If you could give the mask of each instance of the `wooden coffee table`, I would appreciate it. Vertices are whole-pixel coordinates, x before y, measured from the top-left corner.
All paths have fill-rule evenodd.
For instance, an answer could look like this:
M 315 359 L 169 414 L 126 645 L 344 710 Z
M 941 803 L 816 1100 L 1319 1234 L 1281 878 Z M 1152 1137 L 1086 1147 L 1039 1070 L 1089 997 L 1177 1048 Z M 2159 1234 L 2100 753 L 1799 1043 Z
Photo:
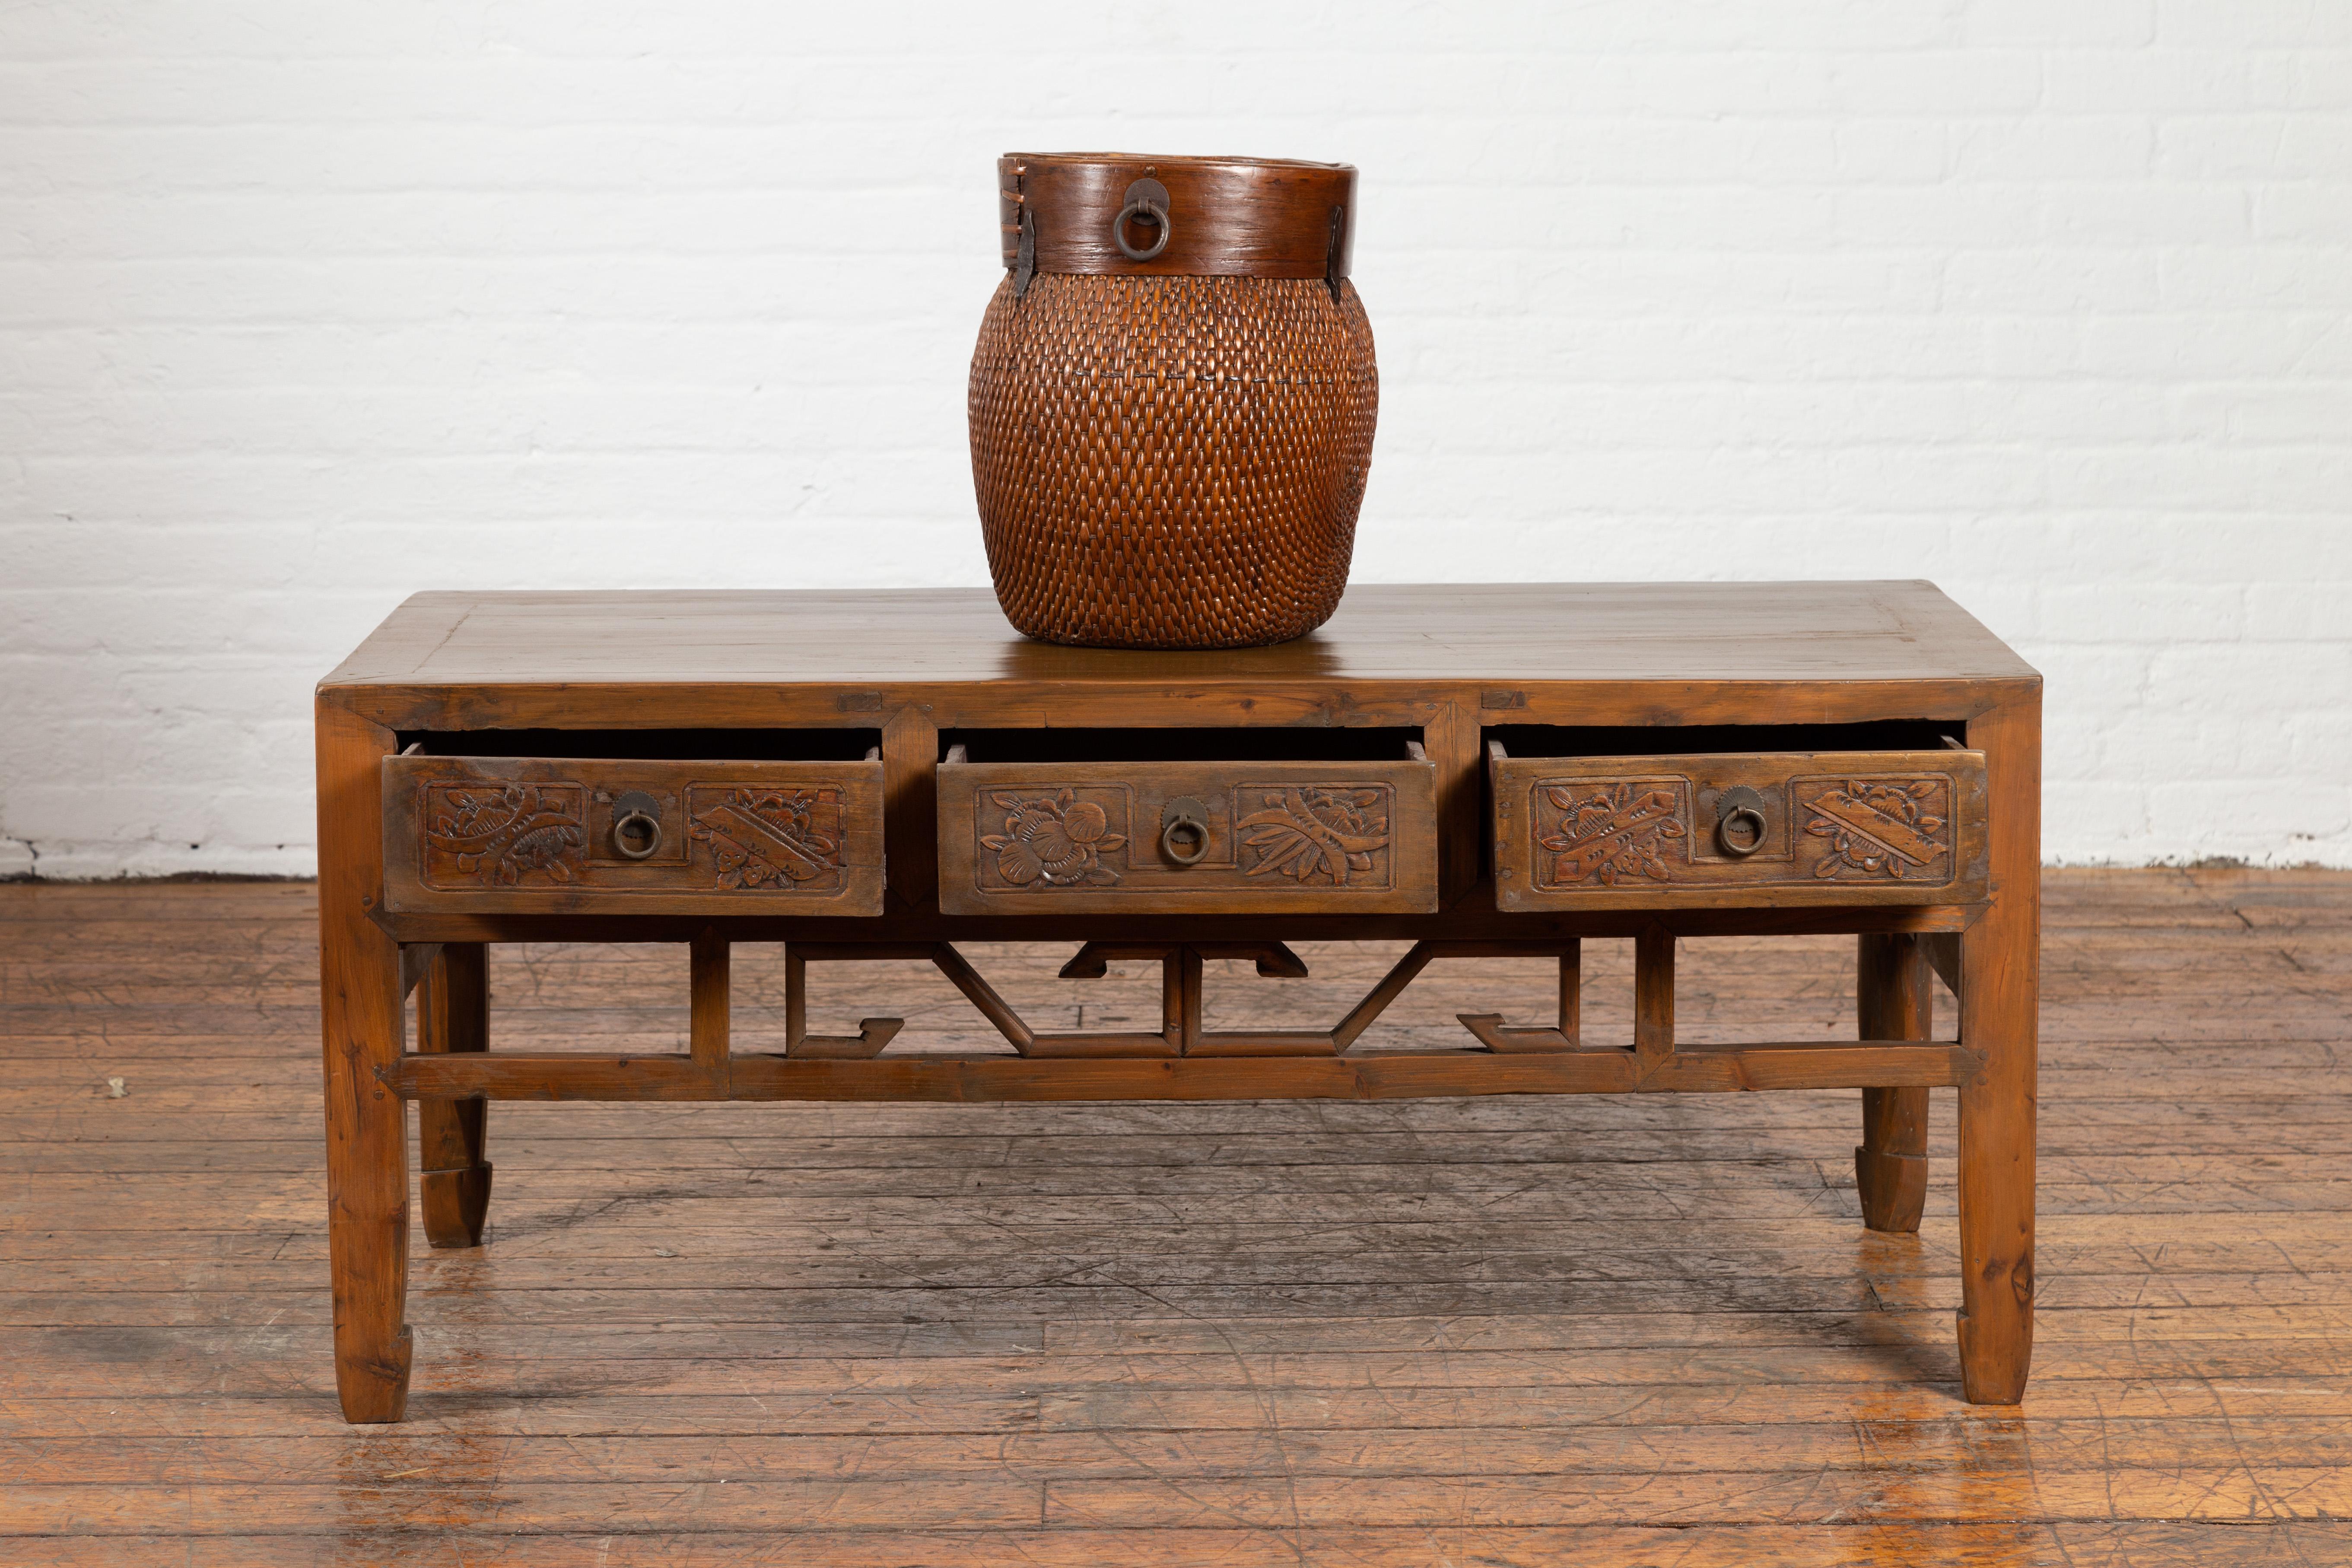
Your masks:
M 1969 1402 L 2014 1403 L 2026 1382 L 2032 1339 L 2041 678 L 1927 583 L 1356 587 L 1321 633 L 1270 649 L 1189 653 L 1076 649 L 1020 639 L 984 591 L 436 593 L 412 597 L 320 686 L 316 699 L 324 1048 L 336 1373 L 347 1420 L 398 1421 L 407 1390 L 405 1100 L 419 1103 L 424 1225 L 434 1246 L 478 1246 L 490 1191 L 488 1100 L 1251 1100 L 1862 1088 L 1857 1184 L 1873 1228 L 1916 1230 L 1925 1196 L 1927 1089 L 1959 1089 L 1960 1355 Z M 690 945 L 690 1050 L 635 1058 L 490 1050 L 484 943 L 664 940 Z M 1675 1040 L 1673 973 L 1679 937 L 1856 932 L 1860 1038 L 1702 1047 Z M 934 963 L 1005 1040 L 994 1053 L 899 1055 L 887 1015 L 842 1036 L 807 1030 L 805 965 L 884 957 Z M 1215 1032 L 1202 1026 L 1203 960 L 1245 957 L 1270 977 L 1305 973 L 1287 943 L 1306 939 L 1410 942 L 1391 972 L 1343 1017 L 1295 1030 Z M 1076 943 L 1067 976 L 1139 958 L 1162 967 L 1160 1029 L 1057 1033 L 1032 1027 L 955 945 L 971 940 Z M 1410 984 L 1442 985 L 1447 959 L 1537 954 L 1558 962 L 1557 1009 L 1539 1023 L 1465 1015 L 1458 1049 L 1361 1052 L 1362 1032 Z M 782 1051 L 735 1052 L 728 1030 L 730 944 L 786 943 L 786 1029 Z M 1588 1039 L 1579 1022 L 1580 941 L 1631 937 L 1637 960 L 1633 1039 Z M 1958 1043 L 1929 1038 L 1934 973 L 1959 997 Z

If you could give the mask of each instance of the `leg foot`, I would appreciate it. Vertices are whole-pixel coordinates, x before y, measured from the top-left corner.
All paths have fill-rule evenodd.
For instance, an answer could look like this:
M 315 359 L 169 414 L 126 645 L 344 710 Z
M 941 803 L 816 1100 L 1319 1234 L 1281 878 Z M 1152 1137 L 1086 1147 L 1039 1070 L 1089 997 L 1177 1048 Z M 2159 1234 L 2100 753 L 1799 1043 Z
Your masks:
M 394 1338 L 373 1347 L 346 1351 L 339 1331 L 336 1369 L 339 1403 L 348 1424 L 392 1424 L 403 1421 L 409 1387 L 413 1346 L 410 1330 L 404 1325 Z
M 1873 1149 L 1864 1144 L 1854 1150 L 1855 1172 L 1865 1226 L 1874 1231 L 1896 1234 L 1916 1233 L 1921 1225 L 1927 1187 L 1927 1156 Z M 1920 1097 L 1924 1101 L 1926 1090 L 1916 1090 Z
M 481 1246 L 492 1185 L 493 1167 L 488 1163 L 447 1170 L 423 1171 L 420 1182 L 424 1225 L 430 1245 L 437 1249 L 475 1247 Z

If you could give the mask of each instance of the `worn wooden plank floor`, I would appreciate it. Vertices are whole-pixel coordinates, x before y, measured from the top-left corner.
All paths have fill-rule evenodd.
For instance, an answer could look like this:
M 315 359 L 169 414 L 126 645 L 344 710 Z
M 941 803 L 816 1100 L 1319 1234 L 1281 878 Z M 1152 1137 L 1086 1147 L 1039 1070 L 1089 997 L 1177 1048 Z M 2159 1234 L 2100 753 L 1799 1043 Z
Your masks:
M 2289 1564 L 2352 1560 L 2352 875 L 2151 872 L 2052 874 L 2046 941 L 2040 1334 L 2033 1384 L 2021 1411 L 1972 1410 L 1957 1401 L 1950 1097 L 1938 1093 L 1929 1218 L 1916 1239 L 1864 1233 L 1851 1184 L 1857 1095 L 1135 1106 L 494 1107 L 491 1244 L 457 1254 L 413 1244 L 416 1384 L 405 1426 L 350 1430 L 335 1413 L 327 1330 L 311 892 L 302 885 L 0 887 L 0 1563 L 193 1563 L 1475 1564 Z M 492 972 L 499 1038 L 544 1048 L 683 1048 L 682 949 L 500 951 Z M 1680 1015 L 1692 1039 L 1850 1033 L 1850 942 L 1687 943 Z M 856 964 L 821 971 L 814 1024 L 905 1011 L 909 1048 L 972 1047 L 977 1021 L 928 967 Z M 1437 966 L 1367 1045 L 1454 1040 L 1456 1010 L 1538 1021 L 1548 992 L 1538 964 Z M 1387 963 L 1389 949 L 1307 949 L 1314 979 L 1212 978 L 1213 1023 L 1336 1016 Z M 1148 982 L 1054 980 L 1063 949 L 973 952 L 1041 1026 L 1157 1017 Z M 1629 1031 L 1630 965 L 1620 943 L 1591 946 L 1590 1028 Z M 772 950 L 737 953 L 740 1028 L 780 1026 Z

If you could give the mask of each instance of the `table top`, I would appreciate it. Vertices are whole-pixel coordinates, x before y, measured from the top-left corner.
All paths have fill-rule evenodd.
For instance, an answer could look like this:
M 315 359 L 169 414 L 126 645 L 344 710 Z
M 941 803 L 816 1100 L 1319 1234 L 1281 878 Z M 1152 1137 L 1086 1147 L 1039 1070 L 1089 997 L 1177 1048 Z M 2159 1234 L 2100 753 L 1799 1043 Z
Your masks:
M 1369 682 L 2038 682 L 2038 675 L 1985 627 L 1927 581 L 1355 585 L 1325 627 L 1290 643 L 1248 650 L 1150 651 L 1066 647 L 1027 640 L 1010 627 L 988 590 L 428 592 L 411 596 L 322 684 L 322 689 L 469 689 L 530 686 L 812 686 L 1006 683 L 1138 686 Z

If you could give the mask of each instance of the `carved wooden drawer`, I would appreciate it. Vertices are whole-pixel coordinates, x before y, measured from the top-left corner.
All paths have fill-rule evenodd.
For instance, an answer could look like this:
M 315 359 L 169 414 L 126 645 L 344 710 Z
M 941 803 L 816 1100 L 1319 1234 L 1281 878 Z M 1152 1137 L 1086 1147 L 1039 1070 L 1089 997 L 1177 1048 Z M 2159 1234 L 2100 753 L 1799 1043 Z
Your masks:
M 950 914 L 1419 912 L 1436 909 L 1434 769 L 1415 742 L 1399 741 L 1391 760 L 1097 761 L 974 761 L 958 745 L 938 769 L 939 905 Z
M 877 752 L 858 761 L 699 761 L 402 755 L 384 759 L 385 907 L 394 912 L 878 915 L 883 908 L 882 765 Z
M 1978 902 L 1988 897 L 1987 785 L 1983 754 L 1965 750 L 1840 752 L 1694 755 L 1513 757 L 1490 740 L 1496 897 L 1501 910 L 1531 910 L 1613 907 L 1931 905 Z

